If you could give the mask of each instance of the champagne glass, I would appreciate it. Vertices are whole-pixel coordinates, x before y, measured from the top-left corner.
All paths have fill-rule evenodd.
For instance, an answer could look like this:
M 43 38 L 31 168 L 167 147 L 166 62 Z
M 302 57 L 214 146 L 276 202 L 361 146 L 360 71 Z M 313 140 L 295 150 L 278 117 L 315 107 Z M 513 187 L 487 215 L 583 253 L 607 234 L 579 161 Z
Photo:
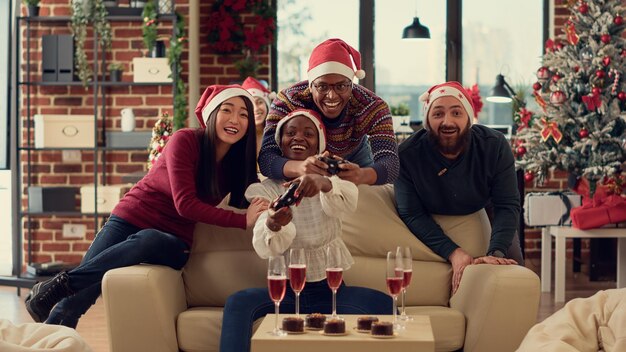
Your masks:
M 299 305 L 299 298 L 300 294 L 304 287 L 306 282 L 306 263 L 305 256 L 303 248 L 290 248 L 289 274 L 290 286 L 296 295 L 295 308 L 296 317 L 300 318 Z
M 387 254 L 386 277 L 387 288 L 390 295 L 393 299 L 393 321 L 394 329 L 399 330 L 403 328 L 398 322 L 397 315 L 397 298 L 402 288 L 404 271 L 403 266 L 402 253 L 398 252 L 388 251 Z
M 268 266 L 268 276 L 267 274 L 269 294 L 275 305 L 275 326 L 273 330 L 267 333 L 276 336 L 284 336 L 287 334 L 279 328 L 278 320 L 279 310 L 279 306 L 284 297 L 286 289 L 286 280 L 287 282 L 285 261 L 283 256 L 270 256 Z
M 342 280 L 343 268 L 341 264 L 341 253 L 339 247 L 331 247 L 330 245 L 327 249 L 326 262 L 326 272 L 327 282 L 329 287 L 332 291 L 332 318 L 339 318 L 336 311 L 336 293 L 341 284 Z
M 400 320 L 407 321 L 411 321 L 414 319 L 412 317 L 407 315 L 405 309 L 406 290 L 410 284 L 412 276 L 412 255 L 410 247 L 400 247 L 400 245 L 397 249 L 397 253 L 401 253 L 403 262 L 403 272 L 402 295 L 402 306 L 401 311 Z

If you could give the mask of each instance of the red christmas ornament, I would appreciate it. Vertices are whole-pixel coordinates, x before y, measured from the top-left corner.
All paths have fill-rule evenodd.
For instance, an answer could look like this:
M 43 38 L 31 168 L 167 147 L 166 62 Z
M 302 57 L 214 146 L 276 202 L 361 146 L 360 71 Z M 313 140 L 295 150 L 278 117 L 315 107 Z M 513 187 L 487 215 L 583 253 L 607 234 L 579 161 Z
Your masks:
M 597 70 L 595 73 L 596 77 L 599 79 L 603 79 L 605 76 L 605 72 L 602 70 Z
M 534 178 L 534 174 L 530 171 L 529 171 L 524 174 L 524 180 L 527 182 L 531 182 Z
M 558 74 L 556 74 L 552 76 L 552 81 L 555 83 L 562 77 Z
M 548 68 L 546 67 L 540 67 L 537 72 L 537 77 L 540 83 L 541 81 L 542 85 L 544 83 L 548 80 L 550 76 L 550 72 Z
M 537 91 L 538 89 L 539 91 L 542 87 L 541 83 L 537 82 L 536 81 L 533 85 L 533 90 Z
M 589 9 L 587 4 L 586 3 L 582 3 L 579 7 L 578 9 L 581 14 L 587 14 Z
M 601 89 L 598 87 L 593 87 L 592 90 L 592 94 L 597 96 L 601 94 Z
M 517 152 L 518 156 L 523 157 L 523 156 L 527 151 L 525 147 L 523 146 L 521 146 L 517 148 Z
M 609 56 L 605 56 L 602 61 L 602 62 L 605 67 L 608 66 L 611 62 L 611 58 Z
M 618 26 L 623 24 L 623 17 L 622 17 L 619 15 L 617 15 L 614 19 L 613 21 L 615 25 L 619 25 Z
M 565 101 L 566 100 L 566 96 L 565 93 L 559 90 L 560 91 L 556 91 L 552 92 L 549 99 L 551 104 L 558 106 L 562 105 Z
M 626 99 L 626 93 L 622 91 L 620 91 L 617 96 L 620 101 L 625 101 Z
M 589 133 L 587 129 L 583 128 L 579 131 L 579 137 L 583 139 L 588 137 L 589 135 Z
M 578 66 L 575 66 L 573 69 L 575 70 L 573 71 L 577 73 L 580 69 L 580 67 Z
M 622 57 L 626 57 L 626 49 L 622 49 L 620 55 Z
M 610 35 L 608 34 L 603 34 L 600 39 L 601 39 L 601 40 L 604 44 L 608 44 L 610 41 Z

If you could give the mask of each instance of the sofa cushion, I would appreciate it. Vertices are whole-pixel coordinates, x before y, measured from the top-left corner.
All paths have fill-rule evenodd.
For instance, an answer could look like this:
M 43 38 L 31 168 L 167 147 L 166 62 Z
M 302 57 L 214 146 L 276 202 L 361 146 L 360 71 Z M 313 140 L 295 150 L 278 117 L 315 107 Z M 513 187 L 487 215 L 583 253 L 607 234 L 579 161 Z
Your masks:
M 218 351 L 222 319 L 222 308 L 197 307 L 186 311 L 180 314 L 177 321 L 177 331 L 180 351 L 191 352 L 203 352 Z M 459 349 L 463 346 L 465 331 L 465 318 L 461 312 L 445 307 L 423 306 L 425 307 L 411 307 L 407 309 L 407 313 L 413 315 L 429 315 L 433 329 L 436 351 L 454 351 Z M 262 320 L 258 319 L 252 328 L 255 332 Z
M 200 307 L 193 308 L 181 313 L 178 317 L 177 322 L 177 333 L 180 351 L 188 352 L 200 352 L 219 351 L 219 344 L 221 332 L 222 320 L 222 308 Z M 255 332 L 262 321 L 262 318 L 254 322 L 252 331 Z
M 374 186 L 360 185 L 359 190 L 359 198 L 356 212 L 346 216 L 343 223 L 343 239 L 355 259 L 355 266 L 345 274 L 347 284 L 374 288 L 386 292 L 384 277 L 386 251 L 395 250 L 397 246 L 407 246 L 411 248 L 413 263 L 412 289 L 407 290 L 408 305 L 447 305 L 450 293 L 451 269 L 445 260 L 437 255 L 427 247 L 410 231 L 399 217 L 396 210 L 393 185 Z M 439 224 L 447 235 L 472 256 L 482 256 L 487 251 L 491 229 L 488 218 L 484 209 L 472 214 L 460 216 L 433 215 L 433 219 Z

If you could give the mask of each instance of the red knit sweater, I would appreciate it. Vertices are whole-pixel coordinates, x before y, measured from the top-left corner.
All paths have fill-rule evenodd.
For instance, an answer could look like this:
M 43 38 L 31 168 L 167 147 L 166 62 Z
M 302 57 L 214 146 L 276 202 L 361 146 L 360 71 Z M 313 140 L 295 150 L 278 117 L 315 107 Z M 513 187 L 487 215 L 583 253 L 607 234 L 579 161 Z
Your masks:
M 218 203 L 208 204 L 197 197 L 196 186 L 196 177 L 199 159 L 199 142 L 193 129 L 181 129 L 172 135 L 158 160 L 146 175 L 124 196 L 113 210 L 113 214 L 140 228 L 154 228 L 178 236 L 191 246 L 193 239 L 193 233 L 196 222 L 201 222 L 226 227 L 246 228 L 246 215 L 214 207 Z

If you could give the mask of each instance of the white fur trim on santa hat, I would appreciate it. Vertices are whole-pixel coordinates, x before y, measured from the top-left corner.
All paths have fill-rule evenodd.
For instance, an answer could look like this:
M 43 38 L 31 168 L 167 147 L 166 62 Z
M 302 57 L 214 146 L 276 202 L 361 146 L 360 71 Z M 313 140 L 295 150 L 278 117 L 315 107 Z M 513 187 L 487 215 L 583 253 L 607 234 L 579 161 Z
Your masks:
M 313 122 L 316 127 L 318 131 L 319 138 L 318 147 L 318 154 L 323 153 L 326 149 L 326 143 L 325 128 L 319 116 L 318 116 L 313 112 L 309 110 L 302 109 L 298 109 L 293 111 L 284 117 L 277 123 L 275 131 L 275 140 L 280 148 L 281 142 L 281 131 L 282 127 L 286 122 L 295 117 L 300 116 L 304 116 L 308 118 Z
M 252 96 L 245 89 L 241 88 L 236 88 L 227 88 L 216 94 L 202 110 L 202 117 L 206 126 L 208 119 L 210 115 L 220 104 L 229 99 L 233 97 L 239 96 L 243 96 L 247 98 L 252 102 L 254 101 Z
M 423 103 L 424 119 L 427 120 L 430 108 L 435 100 L 441 97 L 450 96 L 456 98 L 461 104 L 465 110 L 468 116 L 470 125 L 472 124 L 474 115 L 474 110 L 472 104 L 464 93 L 453 87 L 443 85 L 432 90 L 432 92 L 425 92 L 419 97 L 419 101 Z M 428 123 L 425 124 L 428 126 Z
M 330 61 L 318 65 L 307 72 L 309 84 L 311 84 L 316 79 L 324 75 L 331 74 L 339 74 L 344 76 L 352 81 L 355 76 L 355 72 L 352 67 L 349 67 L 339 62 L 334 61 Z
M 254 97 L 257 97 L 262 98 L 269 110 L 270 102 L 269 94 L 259 89 L 254 88 L 250 88 L 246 90 Z

